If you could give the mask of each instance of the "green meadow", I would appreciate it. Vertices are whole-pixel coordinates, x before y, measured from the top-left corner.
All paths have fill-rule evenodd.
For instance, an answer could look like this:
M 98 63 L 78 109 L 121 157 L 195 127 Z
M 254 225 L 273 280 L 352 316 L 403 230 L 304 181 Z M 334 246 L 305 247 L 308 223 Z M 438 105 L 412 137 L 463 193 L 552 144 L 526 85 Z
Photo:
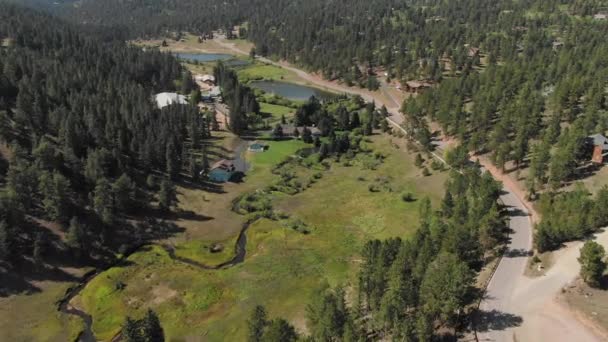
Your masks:
M 447 174 L 443 172 L 424 177 L 414 165 L 413 155 L 387 137 L 378 135 L 363 144 L 368 153 L 360 153 L 352 159 L 327 159 L 323 165 L 316 162 L 316 155 L 294 159 L 276 171 L 275 166 L 307 145 L 298 140 L 269 142 L 269 151 L 260 153 L 244 152 L 251 167 L 243 183 L 226 187 L 227 193 L 206 195 L 201 189 L 199 195 L 222 202 L 222 206 L 202 207 L 202 214 L 212 217 L 237 214 L 231 211 L 232 201 L 245 193 L 260 194 L 272 205 L 273 211 L 290 218 L 284 219 L 259 218 L 248 227 L 245 261 L 227 269 L 205 270 L 173 259 L 160 247 L 152 246 L 130 256 L 125 264 L 108 270 L 89 283 L 76 302 L 94 317 L 93 329 L 98 339 L 108 340 L 118 332 L 127 314 L 134 317 L 142 316 L 147 308 L 153 308 L 159 315 L 168 340 L 184 340 L 200 338 L 211 341 L 244 340 L 246 335 L 246 321 L 251 310 L 257 304 L 265 305 L 271 316 L 284 316 L 301 331 L 306 331 L 305 308 L 312 291 L 325 280 L 333 284 L 354 285 L 361 247 L 369 238 L 406 237 L 416 230 L 418 218 L 416 200 L 428 195 L 435 204 L 439 200 Z M 177 255 L 207 264 L 217 264 L 232 257 L 238 229 L 232 227 L 233 235 L 227 238 L 192 239 L 175 245 Z M 281 184 L 279 174 L 290 173 L 296 178 L 288 184 L 298 184 L 296 194 L 260 189 L 275 189 Z M 221 243 L 225 249 L 214 254 L 209 251 L 212 243 Z M 306 233 L 294 228 L 293 221 L 308 227 Z M 402 198 L 403 193 L 412 193 L 415 200 L 406 202 Z M 246 215 L 239 215 L 241 226 Z M 196 229 L 205 230 L 205 222 Z

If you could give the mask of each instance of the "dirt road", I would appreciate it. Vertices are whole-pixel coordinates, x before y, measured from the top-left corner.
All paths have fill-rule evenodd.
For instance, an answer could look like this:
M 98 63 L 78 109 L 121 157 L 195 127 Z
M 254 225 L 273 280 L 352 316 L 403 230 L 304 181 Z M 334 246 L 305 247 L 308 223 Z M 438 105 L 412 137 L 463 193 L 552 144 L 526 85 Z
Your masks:
M 515 232 L 508 254 L 503 258 L 496 273 L 488 287 L 487 296 L 480 308 L 482 312 L 478 332 L 479 341 L 498 341 L 502 342 L 525 341 L 550 341 L 554 342 L 587 341 L 607 341 L 608 337 L 604 332 L 588 322 L 582 321 L 566 307 L 556 301 L 556 297 L 560 291 L 577 277 L 580 267 L 577 259 L 583 242 L 574 242 L 557 252 L 555 256 L 556 263 L 543 277 L 531 278 L 522 275 L 527 258 L 517 247 L 523 247 L 528 244 L 528 239 L 521 229 Z M 598 242 L 605 246 L 608 245 L 608 231 L 597 235 Z
M 544 276 L 537 278 L 529 278 L 523 274 L 532 248 L 532 226 L 539 218 L 533 207 L 525 198 L 525 191 L 512 179 L 498 170 L 486 159 L 480 158 L 480 162 L 497 180 L 502 181 L 505 192 L 500 199 L 509 207 L 511 235 L 507 251 L 498 266 L 487 288 L 486 296 L 480 305 L 481 313 L 478 328 L 479 341 L 521 342 L 534 341 L 568 342 L 573 341 L 607 341 L 608 337 L 595 327 L 585 324 L 567 308 L 555 301 L 561 289 L 573 281 L 579 273 L 578 256 L 582 242 L 572 243 L 557 252 L 555 265 Z M 395 99 L 385 88 L 381 89 L 381 94 L 347 86 L 326 80 L 282 62 L 277 62 L 261 57 L 257 57 L 260 61 L 280 66 L 295 73 L 302 79 L 319 87 L 339 92 L 361 95 L 365 101 L 374 101 L 378 106 L 385 105 L 390 114 L 389 121 L 399 129 L 406 131 L 399 126 L 403 121 L 403 117 L 399 110 L 400 99 Z M 248 51 L 244 51 L 224 40 L 217 40 L 219 44 L 238 54 L 247 55 Z M 597 238 L 603 246 L 608 246 L 608 232 L 600 234 Z M 440 154 L 434 154 L 437 158 L 441 159 Z

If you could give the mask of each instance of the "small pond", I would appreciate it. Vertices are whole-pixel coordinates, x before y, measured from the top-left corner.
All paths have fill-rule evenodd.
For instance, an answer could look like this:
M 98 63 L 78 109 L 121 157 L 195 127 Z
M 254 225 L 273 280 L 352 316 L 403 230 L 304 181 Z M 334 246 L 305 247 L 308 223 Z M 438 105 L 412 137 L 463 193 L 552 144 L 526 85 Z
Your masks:
M 275 94 L 293 101 L 306 101 L 312 96 L 320 98 L 325 98 L 335 96 L 334 94 L 320 90 L 320 89 L 302 85 L 284 82 L 272 81 L 254 81 L 248 84 L 252 87 L 260 89 L 269 94 Z
M 222 60 L 228 60 L 234 58 L 234 56 L 229 54 L 209 53 L 176 53 L 175 56 L 181 59 L 193 61 L 204 62 L 212 62 Z

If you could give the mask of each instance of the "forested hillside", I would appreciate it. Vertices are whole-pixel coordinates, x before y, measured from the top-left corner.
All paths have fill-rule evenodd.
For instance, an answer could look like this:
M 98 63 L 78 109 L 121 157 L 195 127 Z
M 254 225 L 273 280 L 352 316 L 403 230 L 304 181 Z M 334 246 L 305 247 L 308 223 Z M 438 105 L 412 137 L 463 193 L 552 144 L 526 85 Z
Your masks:
M 341 78 L 349 82 L 356 82 L 366 78 L 366 68 L 380 66 L 388 70 L 391 78 L 424 78 L 437 81 L 443 77 L 444 65 L 449 63 L 452 74 L 480 63 L 479 57 L 469 49 L 478 49 L 492 61 L 516 56 L 518 46 L 530 40 L 535 40 L 541 29 L 568 22 L 571 15 L 587 20 L 607 6 L 606 1 L 543 1 L 531 0 L 516 2 L 507 0 L 407 1 L 385 0 L 375 1 L 345 0 L 341 1 L 235 0 L 218 3 L 214 1 L 126 1 L 112 0 L 106 1 L 84 0 L 77 6 L 63 6 L 66 17 L 85 23 L 124 28 L 133 37 L 166 34 L 170 31 L 189 31 L 195 33 L 206 33 L 221 28 L 231 28 L 235 25 L 247 23 L 246 37 L 255 43 L 258 53 L 288 60 L 322 72 L 327 78 Z
M 173 90 L 184 76 L 190 77 L 172 56 L 154 51 L 145 52 L 117 41 L 107 42 L 95 33 L 81 34 L 81 29 L 51 17 L 0 2 L 0 129 L 2 160 L 0 199 L 0 259 L 17 266 L 29 254 L 37 259 L 56 250 L 66 250 L 64 243 L 54 244 L 44 228 L 59 227 L 59 232 L 65 232 L 68 251 L 80 255 L 98 254 L 111 247 L 129 246 L 136 240 L 145 239 L 145 225 L 133 226 L 139 212 L 150 209 L 159 181 L 163 179 L 158 201 L 161 209 L 169 207 L 172 200 L 170 180 L 179 178 L 186 149 L 194 148 L 205 134 L 205 125 L 195 106 L 170 106 L 160 111 L 152 101 L 154 92 Z M 141 230 L 134 241 L 130 236 L 134 229 Z

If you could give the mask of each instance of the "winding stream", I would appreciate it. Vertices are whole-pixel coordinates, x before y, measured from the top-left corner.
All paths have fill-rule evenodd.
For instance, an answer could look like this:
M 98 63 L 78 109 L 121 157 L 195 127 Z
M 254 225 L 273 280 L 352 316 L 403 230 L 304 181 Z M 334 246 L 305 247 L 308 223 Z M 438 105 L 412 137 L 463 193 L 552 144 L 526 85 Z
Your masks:
M 246 231 L 251 224 L 246 222 L 240 232 L 234 247 L 235 251 L 235 255 L 229 260 L 217 265 L 212 266 L 204 264 L 194 260 L 175 255 L 175 250 L 173 246 L 166 244 L 146 243 L 134 248 L 117 261 L 106 268 L 93 270 L 84 275 L 78 284 L 68 289 L 64 297 L 57 301 L 57 310 L 65 314 L 76 316 L 83 320 L 85 327 L 83 331 L 77 336 L 77 341 L 82 342 L 93 342 L 97 341 L 92 329 L 93 320 L 91 315 L 79 308 L 70 304 L 71 300 L 78 295 L 86 287 L 88 283 L 108 269 L 119 265 L 123 262 L 131 255 L 137 252 L 143 247 L 155 245 L 159 246 L 165 250 L 171 259 L 203 270 L 214 270 L 225 269 L 236 265 L 242 263 L 245 259 L 247 240 Z M 114 341 L 116 337 L 120 335 L 120 331 L 112 340 Z
M 172 260 L 176 261 L 204 270 L 214 270 L 225 269 L 239 264 L 244 262 L 246 253 L 247 241 L 246 231 L 253 222 L 243 224 L 234 247 L 234 256 L 229 260 L 214 266 L 204 264 L 194 260 L 175 255 L 175 249 L 172 245 L 155 243 L 144 243 L 132 248 L 113 263 L 104 268 L 97 269 L 87 272 L 75 286 L 69 288 L 64 296 L 56 302 L 57 310 L 65 314 L 77 316 L 84 322 L 85 328 L 78 336 L 76 340 L 80 342 L 97 342 L 92 328 L 93 320 L 91 315 L 79 308 L 70 304 L 71 300 L 75 297 L 96 277 L 111 268 L 119 265 L 132 255 L 147 246 L 157 245 L 164 249 Z M 244 173 L 248 170 L 250 165 L 243 156 L 248 145 L 248 141 L 241 141 L 235 150 L 234 156 L 234 160 L 237 170 Z M 114 341 L 119 337 L 120 332 L 111 339 Z

